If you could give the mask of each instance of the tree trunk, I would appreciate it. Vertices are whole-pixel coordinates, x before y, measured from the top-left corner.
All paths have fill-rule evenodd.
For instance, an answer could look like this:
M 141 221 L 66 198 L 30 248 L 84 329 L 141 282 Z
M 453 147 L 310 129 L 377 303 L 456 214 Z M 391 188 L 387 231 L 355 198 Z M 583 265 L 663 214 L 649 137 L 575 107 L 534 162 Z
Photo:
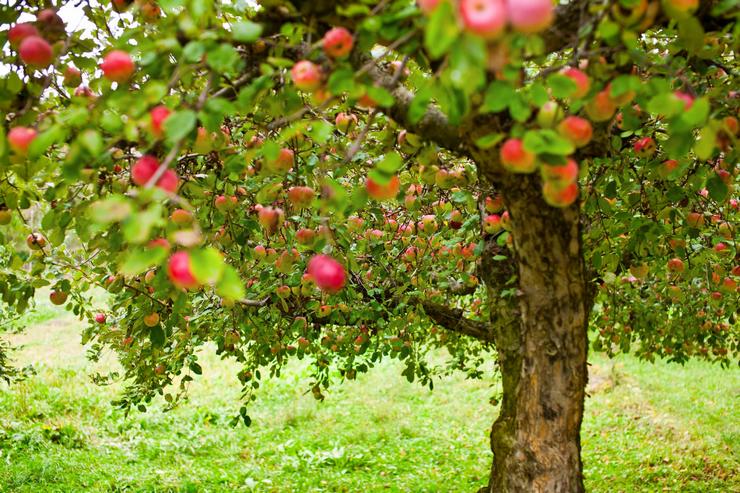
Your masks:
M 491 430 L 491 442 L 494 458 L 487 492 L 558 493 L 575 493 L 584 491 L 580 450 L 580 434 L 587 377 L 587 324 L 592 302 L 582 252 L 578 206 L 561 209 L 551 208 L 543 201 L 538 177 L 509 175 L 501 186 L 512 219 L 519 289 L 517 302 L 518 322 L 502 329 L 496 336 L 503 379 L 503 398 L 500 414 Z

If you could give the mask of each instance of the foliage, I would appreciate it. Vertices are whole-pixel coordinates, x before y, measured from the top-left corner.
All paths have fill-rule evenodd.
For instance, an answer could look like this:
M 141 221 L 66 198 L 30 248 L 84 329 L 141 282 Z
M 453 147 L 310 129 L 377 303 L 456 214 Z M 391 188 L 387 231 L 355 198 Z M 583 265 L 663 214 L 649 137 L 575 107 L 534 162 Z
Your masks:
M 570 2 L 559 6 L 553 29 L 530 35 L 511 30 L 490 41 L 455 23 L 456 7 L 445 1 L 425 14 L 410 0 L 379 2 L 260 2 L 260 9 L 243 2 L 223 3 L 206 0 L 141 1 L 75 8 L 92 25 L 88 30 L 37 19 L 37 28 L 55 47 L 53 65 L 35 70 L 6 45 L 0 103 L 5 125 L 0 140 L 0 205 L 11 214 L 11 225 L 1 227 L 0 286 L 3 302 L 22 312 L 36 289 L 46 286 L 70 295 L 66 303 L 75 315 L 90 322 L 83 336 L 97 358 L 108 348 L 118 353 L 128 385 L 116 404 L 144 410 L 158 393 L 173 405 L 202 370 L 196 349 L 212 342 L 218 354 L 238 361 L 243 403 L 239 419 L 250 422 L 247 406 L 267 377 L 280 375 L 289 360 L 311 361 L 308 386 L 320 400 L 336 366 L 342 379 L 352 379 L 388 358 L 397 359 L 404 377 L 432 387 L 433 377 L 455 369 L 480 377 L 497 324 L 496 304 L 516 299 L 515 270 L 494 282 L 484 274 L 486 262 L 508 266 L 517 257 L 506 215 L 495 205 L 501 191 L 492 188 L 488 174 L 504 172 L 497 156 L 504 139 L 519 138 L 543 177 L 545 199 L 557 206 L 571 206 L 579 192 L 574 177 L 563 182 L 572 197 L 548 196 L 557 181 L 548 177 L 571 156 L 578 160 L 586 260 L 598 288 L 592 326 L 599 332 L 593 346 L 611 353 L 632 350 L 647 360 L 663 355 L 681 363 L 694 356 L 728 364 L 737 352 L 737 140 L 738 34 L 732 2 L 708 2 L 692 15 L 660 10 L 655 2 Z M 347 285 L 338 292 L 322 291 L 304 274 L 309 258 L 321 252 L 340 261 L 347 273 Z M 584 145 L 537 113 L 551 101 L 594 122 L 593 140 Z M 338 24 L 353 34 L 354 51 L 347 57 L 328 57 L 316 39 Z M 100 285 L 114 295 L 105 323 L 95 322 L 89 291 Z M 97 69 L 113 48 L 129 54 L 136 66 L 130 75 L 127 67 Z M 25 2 L 22 8 L 0 7 L 0 19 L 12 25 L 38 10 Z M 560 70 L 579 66 L 590 80 L 589 90 L 577 98 L 578 86 Z M 186 279 L 173 274 L 168 262 L 175 250 L 188 252 Z M 27 148 L 13 143 L 10 132 L 22 126 L 38 132 Z M 429 354 L 442 346 L 451 354 L 445 366 L 429 359 Z M 133 172 L 144 155 L 153 156 L 158 166 Z M 484 230 L 483 221 L 500 213 L 503 227 Z M 23 243 L 29 233 L 41 233 L 49 244 Z M 66 70 L 69 65 L 82 71 L 82 87 Z M 314 62 L 299 73 L 292 69 L 301 59 Z M 564 22 L 581 21 L 563 37 Z M 179 392 L 163 390 L 175 382 Z

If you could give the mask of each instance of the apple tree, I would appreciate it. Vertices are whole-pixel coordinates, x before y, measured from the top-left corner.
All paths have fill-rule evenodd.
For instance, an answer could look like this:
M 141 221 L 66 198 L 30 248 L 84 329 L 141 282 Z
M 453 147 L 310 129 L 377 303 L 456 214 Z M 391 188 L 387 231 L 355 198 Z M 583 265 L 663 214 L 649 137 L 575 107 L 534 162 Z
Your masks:
M 450 370 L 481 378 L 484 365 L 494 360 L 503 383 L 499 415 L 491 428 L 492 467 L 486 492 L 583 492 L 579 434 L 584 408 L 588 347 L 612 353 L 631 351 L 647 360 L 701 358 L 729 366 L 737 356 L 740 265 L 737 247 L 738 118 L 738 7 L 736 1 L 661 0 L 399 0 L 215 2 L 211 0 L 118 0 L 50 6 L 22 0 L 0 8 L 3 76 L 0 80 L 0 287 L 5 315 L 27 309 L 37 288 L 49 286 L 52 300 L 90 322 L 82 336 L 94 356 L 111 349 L 118 354 L 124 373 L 97 379 L 123 378 L 128 384 L 116 404 L 142 410 L 156 397 L 174 406 L 201 371 L 196 351 L 207 343 L 242 367 L 234 381 L 243 388 L 243 404 L 235 420 L 250 424 L 249 407 L 263 380 L 277 375 L 292 358 L 308 360 L 313 373 L 306 386 L 320 400 L 332 379 L 353 379 L 387 357 L 403 362 L 402 377 L 428 385 Z M 103 309 L 90 302 L 94 286 L 111 292 L 111 304 Z M 434 357 L 442 350 L 449 356 L 443 365 Z

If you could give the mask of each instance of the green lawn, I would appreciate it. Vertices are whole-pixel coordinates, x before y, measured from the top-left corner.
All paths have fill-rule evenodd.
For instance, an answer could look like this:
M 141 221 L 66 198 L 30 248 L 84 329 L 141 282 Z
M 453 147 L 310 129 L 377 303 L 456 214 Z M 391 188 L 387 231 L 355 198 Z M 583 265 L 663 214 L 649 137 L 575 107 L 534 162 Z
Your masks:
M 100 491 L 267 492 L 473 492 L 484 483 L 490 461 L 487 433 L 496 409 L 487 404 L 495 389 L 486 382 L 472 382 L 457 376 L 437 383 L 433 393 L 400 377 L 392 361 L 353 382 L 334 388 L 320 404 L 295 383 L 304 369 L 295 365 L 281 380 L 267 383 L 252 409 L 253 427 L 230 428 L 226 422 L 238 408 L 238 387 L 232 383 L 235 367 L 211 355 L 203 355 L 204 376 L 193 385 L 190 401 L 169 413 L 160 413 L 154 405 L 148 413 L 128 416 L 108 405 L 117 388 L 94 386 L 87 376 L 94 367 L 84 359 L 84 349 L 79 344 L 79 322 L 66 313 L 43 305 L 31 321 L 32 329 L 11 339 L 26 346 L 17 356 L 21 364 L 34 363 L 39 374 L 10 389 L 0 384 L 0 492 L 96 492 Z M 660 363 L 653 365 L 622 357 L 613 362 L 599 355 L 592 356 L 592 380 L 583 432 L 584 461 L 589 492 L 740 492 L 738 459 L 740 452 L 740 372 L 696 362 L 684 367 Z

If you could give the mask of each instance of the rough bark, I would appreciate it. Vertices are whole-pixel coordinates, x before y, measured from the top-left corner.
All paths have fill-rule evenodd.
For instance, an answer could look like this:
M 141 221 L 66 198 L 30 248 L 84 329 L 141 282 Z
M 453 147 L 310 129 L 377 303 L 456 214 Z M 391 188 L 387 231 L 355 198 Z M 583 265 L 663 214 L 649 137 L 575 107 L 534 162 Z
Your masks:
M 489 485 L 485 492 L 520 492 L 575 493 L 584 491 L 580 450 L 580 433 L 587 377 L 587 326 L 590 309 L 589 285 L 582 255 L 579 214 L 577 205 L 563 210 L 547 206 L 542 198 L 537 176 L 508 176 L 504 179 L 502 188 L 513 222 L 519 288 L 518 299 L 518 322 L 499 334 L 498 347 L 504 390 L 501 412 L 492 429 L 491 442 L 494 458 Z

